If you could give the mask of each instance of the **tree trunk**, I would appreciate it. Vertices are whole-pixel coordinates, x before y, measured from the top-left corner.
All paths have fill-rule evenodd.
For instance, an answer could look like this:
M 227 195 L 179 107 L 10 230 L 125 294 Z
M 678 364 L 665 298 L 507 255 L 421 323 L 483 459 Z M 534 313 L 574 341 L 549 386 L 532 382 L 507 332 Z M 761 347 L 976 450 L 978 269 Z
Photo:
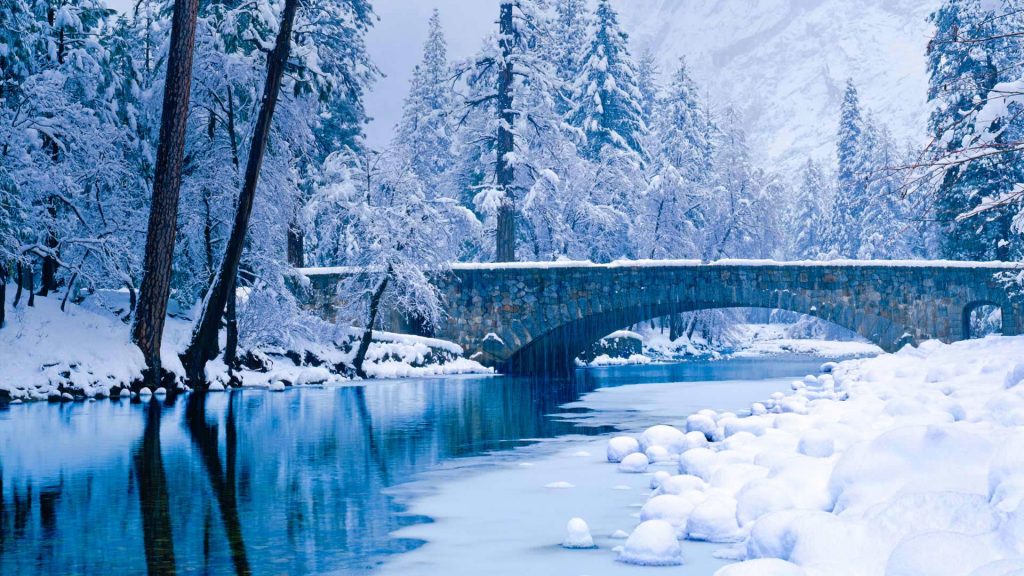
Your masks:
M 671 314 L 669 318 L 670 329 L 669 332 L 669 338 L 671 342 L 676 341 L 683 334 L 682 317 L 678 314 Z
M 242 188 L 239 196 L 235 220 L 226 247 L 225 255 L 205 299 L 200 317 L 195 326 L 190 344 L 182 359 L 190 383 L 199 388 L 205 388 L 205 364 L 217 355 L 218 349 L 217 335 L 230 290 L 235 284 L 253 205 L 259 176 L 270 134 L 272 121 L 278 99 L 283 74 L 290 51 L 290 38 L 299 0 L 286 0 L 275 45 L 268 57 L 266 81 L 251 144 Z
M 503 2 L 500 7 L 500 44 L 503 56 L 498 69 L 498 88 L 497 97 L 499 120 L 497 136 L 497 150 L 496 185 L 505 195 L 498 209 L 496 236 L 496 262 L 511 262 L 516 260 L 516 203 L 514 186 L 515 174 L 514 167 L 509 161 L 509 155 L 514 152 L 514 135 L 512 130 L 515 120 L 515 114 L 513 110 L 513 65 L 511 61 L 512 48 L 514 40 L 513 7 L 512 2 Z
M 5 265 L 0 264 L 0 329 L 2 329 L 5 323 L 6 305 L 6 293 L 8 277 L 8 271 Z
M 289 225 L 287 239 L 287 258 L 290 265 L 295 268 L 302 268 L 305 266 L 304 257 L 304 236 L 301 226 L 294 222 Z
M 162 370 L 160 353 L 172 273 L 183 153 L 185 144 L 192 74 L 194 40 L 199 0 L 175 0 L 158 146 L 151 208 L 149 218 L 143 268 L 144 272 L 133 330 L 133 341 L 143 352 L 147 366 L 144 382 L 155 389 L 160 385 Z
M 235 281 L 231 288 L 231 292 L 228 297 L 226 305 L 225 319 L 226 329 L 226 342 L 224 356 L 224 362 L 227 366 L 230 374 L 237 363 L 238 346 L 237 303 L 237 275 Z
M 24 284 L 24 267 L 20 262 L 16 264 L 17 273 L 16 284 L 17 285 L 14 299 L 12 303 L 12 308 L 16 308 L 20 302 L 23 294 Z
M 50 292 L 58 289 L 56 275 L 58 268 L 58 261 L 52 256 L 43 256 L 41 271 L 41 280 L 40 289 L 37 295 L 45 297 L 48 296 Z M 46 239 L 47 247 L 56 251 L 58 243 L 56 238 L 51 232 Z
M 35 302 L 34 281 L 34 273 L 33 269 L 29 266 L 28 271 L 27 285 L 28 299 L 27 303 L 28 307 L 34 307 Z
M 380 303 L 388 285 L 392 269 L 389 267 L 383 279 L 371 297 L 369 315 L 369 320 L 362 336 L 359 348 L 353 362 L 353 366 L 358 377 L 365 379 L 367 376 L 363 367 L 368 350 L 372 340 L 372 332 L 379 310 Z

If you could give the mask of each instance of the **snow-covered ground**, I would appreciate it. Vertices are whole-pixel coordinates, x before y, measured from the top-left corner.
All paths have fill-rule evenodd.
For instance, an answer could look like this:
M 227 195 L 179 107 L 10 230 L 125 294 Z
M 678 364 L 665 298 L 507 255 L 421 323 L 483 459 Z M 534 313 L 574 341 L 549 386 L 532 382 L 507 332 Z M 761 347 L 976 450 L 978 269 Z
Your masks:
M 625 331 L 611 335 L 605 338 L 628 334 L 643 341 L 643 353 L 621 357 L 605 354 L 600 355 L 584 365 L 595 367 L 646 364 L 657 361 L 670 362 L 698 358 L 755 357 L 797 354 L 841 359 L 871 356 L 883 353 L 879 347 L 851 333 L 849 340 L 841 340 L 811 337 L 804 333 L 807 328 L 803 323 L 774 323 L 770 324 L 740 324 L 729 327 L 728 332 L 717 342 L 709 342 L 698 334 L 688 338 L 685 334 L 671 341 L 668 331 L 641 327 L 638 333 Z
M 14 401 L 43 400 L 50 398 L 107 397 L 140 378 L 145 365 L 141 352 L 130 342 L 129 325 L 119 319 L 126 305 L 116 292 L 85 301 L 81 306 L 69 302 L 61 312 L 61 296 L 36 297 L 34 307 L 28 307 L 25 298 L 16 309 L 7 301 L 7 321 L 0 331 L 0 394 Z M 371 345 L 364 368 L 370 378 L 395 378 L 493 372 L 474 361 L 463 358 L 461 348 L 451 342 L 375 331 L 375 342 Z M 347 373 L 355 350 L 312 342 L 301 342 L 297 351 L 279 350 L 261 350 L 255 352 L 264 367 L 236 372 L 243 385 L 279 389 L 294 385 L 355 383 Z M 187 346 L 192 323 L 177 317 L 169 317 L 165 331 L 162 356 L 165 368 L 180 376 L 185 373 L 177 354 Z M 227 368 L 219 359 L 207 365 L 207 375 L 211 382 L 225 384 L 229 379 Z
M 728 405 L 735 392 L 727 387 L 716 390 L 722 398 L 705 404 L 733 411 L 699 410 L 701 395 L 688 386 L 640 385 L 598 390 L 569 408 L 589 407 L 599 412 L 574 416 L 588 420 L 612 404 L 622 410 L 617 417 L 672 425 L 634 431 L 618 441 L 573 439 L 530 460 L 505 462 L 492 472 L 443 484 L 441 491 L 418 500 L 411 511 L 436 517 L 438 523 L 407 528 L 398 535 L 431 540 L 425 547 L 387 563 L 385 573 L 477 573 L 482 565 L 500 568 L 496 573 L 622 574 L 660 571 L 724 576 L 787 575 L 986 576 L 1024 574 L 1024 360 L 1024 337 L 993 337 L 948 345 L 932 342 L 867 359 L 848 360 L 791 383 L 788 393 L 763 391 L 763 399 L 742 410 Z M 562 549 L 571 518 L 586 521 L 597 549 Z M 680 564 L 676 569 L 655 569 L 635 564 Z M 574 523 L 574 541 L 580 541 L 580 524 Z

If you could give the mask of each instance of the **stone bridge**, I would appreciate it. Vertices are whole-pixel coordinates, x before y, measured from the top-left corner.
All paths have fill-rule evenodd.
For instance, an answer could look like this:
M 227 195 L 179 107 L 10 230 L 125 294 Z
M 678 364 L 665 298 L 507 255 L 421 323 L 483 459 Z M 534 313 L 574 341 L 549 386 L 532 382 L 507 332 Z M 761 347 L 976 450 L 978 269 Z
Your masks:
M 741 307 L 780 309 L 814 316 L 854 331 L 888 351 L 929 339 L 951 342 L 970 337 L 970 313 L 981 304 L 1001 307 L 1004 335 L 1024 334 L 1024 311 L 1009 295 L 995 274 L 1019 268 L 1006 263 L 848 261 L 816 263 L 803 262 L 731 261 L 704 263 L 693 261 L 657 261 L 653 262 L 620 262 L 602 265 L 571 262 L 455 265 L 436 281 L 444 297 L 446 316 L 428 335 L 460 343 L 468 356 L 507 373 L 566 372 L 584 349 L 607 334 L 652 318 L 696 310 Z M 336 287 L 345 271 L 337 269 L 303 269 L 311 284 L 305 295 L 307 304 L 332 319 L 338 297 Z

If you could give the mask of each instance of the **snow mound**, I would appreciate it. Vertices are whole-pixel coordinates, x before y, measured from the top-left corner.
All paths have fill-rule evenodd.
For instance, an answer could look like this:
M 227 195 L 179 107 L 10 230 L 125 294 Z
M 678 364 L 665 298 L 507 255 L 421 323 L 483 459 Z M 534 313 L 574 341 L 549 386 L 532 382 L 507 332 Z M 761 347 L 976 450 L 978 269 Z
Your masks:
M 567 525 L 567 534 L 565 539 L 561 546 L 568 549 L 591 549 L 596 548 L 587 523 L 582 519 L 577 517 L 570 520 Z
M 683 564 L 682 551 L 676 536 L 675 530 L 671 524 L 662 520 L 650 520 L 641 523 L 630 535 L 618 557 L 619 561 L 624 563 L 647 566 L 671 566 Z
M 640 451 L 640 444 L 635 438 L 628 436 L 618 436 L 608 440 L 607 451 L 607 458 L 609 462 L 616 463 L 620 463 L 626 456 Z
M 641 473 L 646 472 L 649 464 L 649 461 L 646 455 L 638 452 L 627 455 L 619 464 L 619 471 L 627 473 Z
M 668 454 L 678 454 L 684 451 L 687 447 L 687 439 L 684 433 L 674 427 L 666 425 L 657 425 L 648 428 L 642 433 L 639 439 L 641 450 L 645 451 L 652 447 L 658 447 L 663 448 Z

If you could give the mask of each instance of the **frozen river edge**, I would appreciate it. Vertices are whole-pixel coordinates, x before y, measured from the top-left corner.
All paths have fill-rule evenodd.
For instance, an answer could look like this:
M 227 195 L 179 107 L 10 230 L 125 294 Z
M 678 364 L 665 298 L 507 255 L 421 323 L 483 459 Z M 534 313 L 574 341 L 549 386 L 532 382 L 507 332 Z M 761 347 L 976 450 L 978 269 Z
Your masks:
M 606 459 L 607 439 L 563 438 L 517 452 L 482 472 L 447 471 L 445 481 L 412 499 L 410 513 L 432 517 L 436 522 L 403 528 L 395 536 L 428 541 L 421 549 L 389 559 L 380 570 L 387 574 L 445 573 L 450 574 L 586 574 L 677 573 L 731 576 L 752 574 L 1009 575 L 1024 570 L 1020 535 L 1024 534 L 1024 459 L 1024 369 L 1015 359 L 1024 357 L 1024 338 L 992 338 L 948 345 L 932 342 L 894 354 L 843 362 L 829 375 L 811 374 L 801 380 L 763 380 L 745 397 L 719 395 L 719 401 L 690 403 L 696 393 L 686 385 L 641 385 L 598 390 L 566 408 L 592 408 L 596 413 L 572 415 L 605 424 L 608 417 L 618 418 L 617 427 L 640 439 L 644 426 L 661 423 L 706 432 L 710 446 L 681 445 L 641 473 L 627 474 Z M 668 522 L 682 539 L 683 565 L 666 569 L 623 564 L 617 550 L 643 521 Z M 587 521 L 597 549 L 572 551 L 561 547 L 568 521 L 576 516 Z M 652 476 L 677 476 L 664 490 L 651 492 Z M 688 421 L 687 416 L 709 406 L 732 411 L 706 411 Z M 631 547 L 646 550 L 641 533 Z M 743 407 L 755 413 L 743 418 Z

